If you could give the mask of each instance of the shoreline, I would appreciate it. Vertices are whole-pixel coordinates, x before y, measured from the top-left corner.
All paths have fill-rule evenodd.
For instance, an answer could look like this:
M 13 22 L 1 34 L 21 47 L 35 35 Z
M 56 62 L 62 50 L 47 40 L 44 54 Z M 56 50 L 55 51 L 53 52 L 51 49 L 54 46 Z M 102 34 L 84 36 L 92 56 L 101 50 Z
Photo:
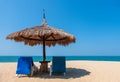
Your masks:
M 26 82 L 24 81 L 33 82 L 62 82 L 60 81 L 65 82 L 69 82 L 67 81 L 72 82 L 120 82 L 120 77 L 119 79 L 120 71 L 120 62 L 115 62 L 111 61 L 113 62 L 103 61 L 66 61 L 66 76 L 60 75 L 54 75 L 50 77 L 48 72 L 48 74 L 41 74 L 37 76 L 29 77 L 16 77 L 16 70 L 17 62 L 8 62 L 6 63 L 0 62 L 0 82 Z M 34 62 L 34 63 L 38 68 L 40 65 L 40 63 L 38 62 Z M 48 66 L 50 67 L 51 63 L 50 62 Z
M 119 62 L 120 64 L 120 61 L 109 61 L 105 60 L 107 61 L 99 60 L 66 60 L 66 62 L 72 62 L 76 61 L 77 63 L 77 61 L 82 62 Z M 8 61 L 4 62 L 0 62 L 1 63 L 17 63 L 17 61 L 14 62 Z M 35 63 L 39 63 L 39 60 L 38 62 L 36 61 L 32 61 Z M 51 61 L 50 60 L 50 62 L 51 62 Z
M 80 61 L 78 60 L 83 61 L 115 61 L 119 62 L 120 60 L 120 56 L 64 56 L 66 57 L 66 61 L 71 61 L 72 60 L 73 61 L 77 60 Z M 20 56 L 0 56 L 0 62 L 17 62 L 17 61 Z M 41 56 L 30 56 L 32 57 L 34 62 L 36 62 L 41 61 L 43 57 Z M 46 60 L 51 61 L 53 56 L 48 56 L 47 55 Z

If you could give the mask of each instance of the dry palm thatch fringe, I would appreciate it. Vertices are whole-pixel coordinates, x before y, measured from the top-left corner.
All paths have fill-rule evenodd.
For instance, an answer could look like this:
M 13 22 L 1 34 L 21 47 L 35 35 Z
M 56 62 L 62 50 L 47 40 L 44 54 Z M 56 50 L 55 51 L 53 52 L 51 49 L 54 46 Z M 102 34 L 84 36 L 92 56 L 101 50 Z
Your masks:
M 33 46 L 35 45 L 44 43 L 43 42 L 43 38 L 45 41 L 45 45 L 48 46 L 55 46 L 55 44 L 57 44 L 64 45 L 64 46 L 69 44 L 70 43 L 75 42 L 76 39 L 75 38 L 73 35 L 69 34 L 66 32 L 62 30 L 51 27 L 46 24 L 45 25 L 37 26 L 33 26 L 35 27 L 25 29 L 11 34 L 7 36 L 7 39 L 12 39 L 16 41 L 17 42 L 24 42 L 26 46 L 27 45 Z

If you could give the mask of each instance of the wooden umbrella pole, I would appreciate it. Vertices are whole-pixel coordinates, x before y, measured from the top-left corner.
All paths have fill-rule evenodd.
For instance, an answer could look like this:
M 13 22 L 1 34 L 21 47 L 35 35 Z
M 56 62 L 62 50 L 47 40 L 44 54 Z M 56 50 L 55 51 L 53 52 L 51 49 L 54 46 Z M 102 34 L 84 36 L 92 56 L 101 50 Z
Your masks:
M 46 57 L 45 46 L 45 40 L 43 38 L 43 61 L 46 61 Z
M 40 70 L 40 72 L 44 72 L 42 73 L 47 72 L 48 72 L 48 62 L 46 62 L 46 58 L 45 45 L 45 38 L 43 36 L 43 61 L 39 63 L 41 63 Z

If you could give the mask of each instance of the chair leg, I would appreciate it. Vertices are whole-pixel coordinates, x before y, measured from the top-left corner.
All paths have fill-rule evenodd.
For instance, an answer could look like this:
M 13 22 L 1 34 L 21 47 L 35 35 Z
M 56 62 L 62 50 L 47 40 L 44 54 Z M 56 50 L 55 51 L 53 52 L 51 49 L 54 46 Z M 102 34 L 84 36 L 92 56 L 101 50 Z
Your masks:
M 50 76 L 52 76 L 52 72 L 50 72 Z
M 52 74 L 52 65 L 50 65 L 50 77 Z
M 30 76 L 33 76 L 33 72 L 32 70 Z
M 64 77 L 66 75 L 65 71 L 64 73 Z
M 16 77 L 20 77 L 22 75 L 20 74 L 16 74 Z
M 18 74 L 16 74 L 16 77 L 18 77 Z

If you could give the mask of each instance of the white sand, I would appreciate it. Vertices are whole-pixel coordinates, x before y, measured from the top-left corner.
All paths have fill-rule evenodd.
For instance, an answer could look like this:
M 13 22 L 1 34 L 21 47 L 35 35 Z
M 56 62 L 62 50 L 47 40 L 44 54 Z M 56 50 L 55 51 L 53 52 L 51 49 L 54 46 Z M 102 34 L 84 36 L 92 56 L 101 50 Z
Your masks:
M 67 69 L 66 76 L 60 75 L 54 75 L 50 77 L 49 74 L 40 74 L 36 76 L 32 77 L 26 77 L 28 76 L 22 77 L 16 77 L 16 68 L 17 64 L 15 63 L 0 63 L 0 82 L 120 82 L 120 62 L 112 62 L 96 61 L 67 61 L 66 63 Z M 40 64 L 36 62 L 35 65 L 39 66 Z

